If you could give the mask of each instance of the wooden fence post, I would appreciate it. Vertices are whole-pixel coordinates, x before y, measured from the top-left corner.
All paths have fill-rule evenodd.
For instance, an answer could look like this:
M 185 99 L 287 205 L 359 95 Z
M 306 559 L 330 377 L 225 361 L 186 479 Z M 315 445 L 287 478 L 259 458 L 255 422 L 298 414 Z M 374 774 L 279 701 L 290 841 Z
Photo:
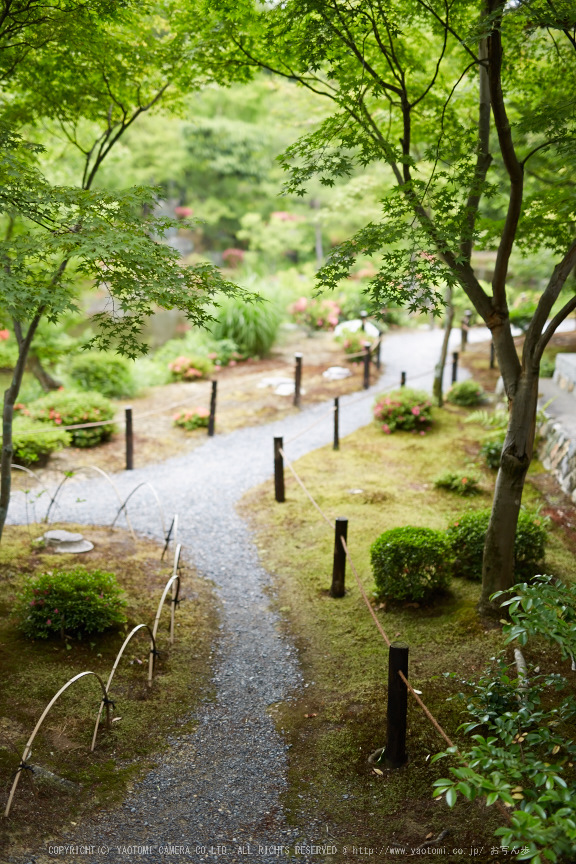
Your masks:
M 491 341 L 490 346 L 490 369 L 494 369 L 495 367 L 495 348 L 494 343 L 495 342 Z
M 302 360 L 303 356 L 302 353 L 295 353 L 295 375 L 294 396 L 293 405 L 300 408 L 301 394 L 302 368 Z
M 274 437 L 274 468 L 275 490 L 275 500 L 280 503 L 285 502 L 284 471 L 282 450 L 283 450 L 283 437 Z
M 338 517 L 335 521 L 335 532 L 332 583 L 330 593 L 333 598 L 339 598 L 345 596 L 345 577 L 346 555 L 341 539 L 347 540 L 348 518 Z
M 339 397 L 335 397 L 334 402 L 334 429 L 333 450 L 339 450 Z
M 452 368 L 452 384 L 457 383 L 458 363 L 458 352 L 454 351 L 452 357 L 453 357 Z
M 401 375 L 400 386 L 403 387 L 407 386 L 406 385 L 406 372 L 402 370 Z
M 133 438 L 133 424 L 132 407 L 125 407 L 125 434 L 126 456 L 126 470 L 133 470 L 134 441 Z
M 407 762 L 406 746 L 407 712 L 408 691 L 404 682 L 400 677 L 399 673 L 401 670 L 407 679 L 408 675 L 408 659 L 409 649 L 407 644 L 400 642 L 395 642 L 390 645 L 389 652 L 388 675 L 387 728 L 387 741 L 383 756 L 384 763 L 391 768 L 399 768 Z
M 210 411 L 208 425 L 208 436 L 210 437 L 214 436 L 215 432 L 215 418 L 216 408 L 217 386 L 217 381 L 212 381 L 211 395 L 210 404 Z
M 370 385 L 370 373 L 371 351 L 371 347 L 369 342 L 364 342 L 363 345 L 364 349 L 363 368 L 363 389 L 369 389 Z

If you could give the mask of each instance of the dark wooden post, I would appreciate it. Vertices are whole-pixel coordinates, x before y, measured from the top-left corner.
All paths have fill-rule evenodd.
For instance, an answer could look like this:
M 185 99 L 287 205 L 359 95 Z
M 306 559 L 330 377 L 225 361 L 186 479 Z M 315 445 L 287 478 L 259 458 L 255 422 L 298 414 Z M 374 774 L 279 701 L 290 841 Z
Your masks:
M 334 402 L 334 429 L 333 450 L 339 450 L 339 397 L 335 397 Z
M 302 370 L 302 353 L 295 353 L 295 375 L 294 396 L 293 405 L 300 408 L 301 392 Z
M 333 564 L 332 583 L 330 591 L 330 595 L 335 598 L 339 598 L 345 596 L 345 577 L 346 555 L 341 539 L 347 540 L 348 519 L 340 517 L 335 519 L 335 535 Z
M 134 452 L 133 429 L 132 407 L 125 407 L 125 434 L 126 456 L 126 470 L 133 470 L 133 456 Z
M 495 367 L 495 348 L 494 343 L 495 342 L 491 341 L 490 346 L 490 369 L 494 369 Z
M 361 329 L 364 333 L 365 331 L 365 324 L 367 317 L 367 312 L 365 311 L 361 311 L 360 313 L 361 325 Z
M 210 411 L 208 425 L 208 436 L 212 437 L 215 433 L 215 418 L 216 408 L 217 386 L 217 381 L 212 381 L 211 395 L 210 406 Z
M 402 671 L 406 678 L 408 677 L 408 659 L 409 649 L 407 644 L 400 642 L 393 642 L 389 649 L 388 681 L 387 724 L 387 741 L 383 756 L 385 764 L 391 768 L 399 768 L 407 762 L 406 745 L 407 713 L 408 689 L 398 673 Z
M 377 370 L 381 370 L 381 353 L 382 335 L 380 335 L 377 342 L 376 359 L 375 363 Z
M 274 469 L 275 491 L 275 500 L 280 503 L 285 502 L 284 471 L 282 450 L 283 450 L 283 437 L 274 437 Z
M 452 384 L 457 383 L 458 363 L 458 352 L 453 352 L 452 373 Z
M 407 372 L 403 371 L 401 373 L 401 378 L 400 385 L 401 387 L 405 387 L 406 385 L 406 373 Z
M 461 324 L 461 352 L 464 352 L 467 344 L 468 338 L 468 332 L 470 328 L 470 324 L 472 313 L 470 310 L 466 310 L 464 313 Z
M 364 349 L 363 368 L 363 389 L 369 389 L 370 385 L 370 373 L 371 351 L 370 342 L 364 342 L 363 345 Z

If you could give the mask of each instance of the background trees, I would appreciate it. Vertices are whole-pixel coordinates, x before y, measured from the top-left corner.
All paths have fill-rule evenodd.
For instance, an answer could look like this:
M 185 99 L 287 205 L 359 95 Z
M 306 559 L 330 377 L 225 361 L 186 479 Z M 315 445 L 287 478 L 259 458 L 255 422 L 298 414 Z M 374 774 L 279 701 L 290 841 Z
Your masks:
M 390 182 L 382 191 L 381 215 L 338 246 L 318 274 L 318 285 L 331 290 L 345 277 L 359 254 L 373 256 L 379 268 L 369 288 L 377 307 L 393 302 L 417 309 L 441 310 L 443 291 L 459 285 L 491 331 L 509 403 L 510 418 L 485 547 L 482 608 L 489 612 L 489 594 L 512 584 L 513 542 L 525 477 L 533 452 L 539 364 L 543 351 L 556 328 L 576 306 L 576 297 L 563 289 L 576 262 L 574 191 L 576 76 L 576 12 L 566 3 L 441 0 L 342 2 L 338 0 L 292 0 L 266 8 L 249 2 L 231 8 L 226 2 L 213 3 L 201 48 L 206 64 L 215 69 L 254 70 L 262 68 L 297 82 L 332 103 L 332 114 L 283 153 L 288 192 L 301 194 L 314 176 L 328 186 L 360 167 L 383 162 L 388 166 Z M 513 251 L 553 253 L 554 262 L 528 329 L 522 355 L 518 355 L 511 335 L 507 278 Z M 472 265 L 473 248 L 495 250 L 496 260 L 491 285 L 482 285 Z

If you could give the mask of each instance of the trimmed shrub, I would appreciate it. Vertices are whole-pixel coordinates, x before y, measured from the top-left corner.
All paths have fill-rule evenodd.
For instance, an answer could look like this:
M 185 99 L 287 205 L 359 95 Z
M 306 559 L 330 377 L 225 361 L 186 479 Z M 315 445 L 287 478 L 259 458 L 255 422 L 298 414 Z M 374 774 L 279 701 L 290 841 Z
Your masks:
M 481 490 L 479 487 L 479 479 L 467 473 L 455 472 L 447 471 L 437 477 L 434 481 L 434 487 L 453 492 L 461 496 L 471 496 L 481 494 Z
M 236 343 L 239 352 L 248 357 L 262 357 L 268 355 L 275 341 L 280 323 L 281 317 L 275 304 L 269 301 L 247 303 L 237 299 L 229 298 L 224 300 L 216 311 L 216 321 L 211 327 L 212 337 L 217 340 L 229 339 Z
M 449 546 L 444 532 L 431 529 L 405 526 L 384 532 L 371 546 L 371 561 L 374 578 L 379 595 L 393 600 L 427 602 L 433 595 L 446 589 L 450 580 Z
M 471 380 L 466 380 L 452 385 L 446 396 L 446 400 L 451 403 L 459 406 L 468 407 L 476 406 L 484 401 L 484 391 L 480 384 Z
M 214 368 L 213 364 L 209 358 L 198 356 L 179 356 L 169 363 L 168 367 L 174 379 L 186 381 L 190 381 L 203 379 L 207 377 L 213 372 Z
M 175 426 L 185 429 L 187 431 L 192 431 L 198 428 L 207 428 L 209 421 L 209 411 L 203 407 L 197 407 L 193 409 L 179 412 L 173 417 L 173 422 Z
M 366 334 L 361 330 L 355 331 L 344 329 L 339 335 L 335 337 L 336 341 L 341 344 L 344 351 L 347 355 L 350 354 L 356 355 L 362 353 L 364 349 L 364 343 L 367 339 Z M 355 356 L 351 361 L 360 363 L 363 362 L 363 356 Z
M 14 450 L 13 461 L 17 464 L 28 466 L 33 464 L 42 465 L 46 463 L 52 453 L 70 445 L 72 437 L 69 433 L 62 429 L 51 429 L 39 427 L 39 423 L 26 416 L 15 416 L 12 433 Z M 37 430 L 30 434 L 32 429 Z
M 68 371 L 73 381 L 81 390 L 97 392 L 109 398 L 117 398 L 125 396 L 131 396 L 137 393 L 131 364 L 127 359 L 121 356 L 98 352 L 80 354 L 72 359 Z
M 328 330 L 332 330 L 338 324 L 341 309 L 337 302 L 331 299 L 312 298 L 300 297 L 295 303 L 291 304 L 288 310 L 297 323 L 313 331 Z
M 91 392 L 68 392 L 63 390 L 50 393 L 30 404 L 28 408 L 29 416 L 38 421 L 53 424 L 57 426 L 70 426 L 79 424 L 112 420 L 115 412 L 111 402 L 99 393 Z M 70 430 L 73 446 L 84 448 L 95 446 L 109 439 L 116 430 L 116 426 L 112 422 L 105 425 L 83 429 Z
M 491 512 L 488 508 L 463 514 L 453 521 L 446 533 L 453 557 L 453 575 L 477 581 L 481 579 L 484 544 Z M 514 547 L 514 572 L 517 577 L 530 578 L 537 573 L 544 555 L 547 538 L 546 521 L 533 512 L 521 510 L 519 516 Z
M 480 454 L 484 459 L 489 468 L 494 470 L 498 470 L 500 465 L 502 455 L 502 451 L 506 435 L 506 431 L 501 431 L 483 439 L 483 443 L 480 449 Z
M 388 434 L 400 430 L 418 432 L 423 435 L 433 422 L 431 414 L 431 404 L 427 393 L 407 388 L 400 389 L 377 397 L 373 411 L 375 420 L 381 424 L 382 431 Z
M 18 597 L 16 613 L 20 619 L 19 627 L 26 636 L 33 639 L 45 639 L 56 635 L 81 637 L 106 630 L 126 623 L 126 617 L 123 610 L 126 603 L 113 573 L 98 570 L 88 571 L 81 566 L 71 570 L 54 570 L 28 579 Z

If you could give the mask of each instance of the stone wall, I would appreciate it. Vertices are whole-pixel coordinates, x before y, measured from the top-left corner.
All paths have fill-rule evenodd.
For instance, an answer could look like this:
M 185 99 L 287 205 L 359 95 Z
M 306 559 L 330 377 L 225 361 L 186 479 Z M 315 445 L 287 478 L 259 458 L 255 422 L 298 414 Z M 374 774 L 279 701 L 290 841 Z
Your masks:
M 537 430 L 540 440 L 538 451 L 539 457 L 546 469 L 554 474 L 564 492 L 570 495 L 572 499 L 576 504 L 576 440 L 572 440 L 563 426 L 552 417 L 548 417 L 544 422 L 540 424 Z

